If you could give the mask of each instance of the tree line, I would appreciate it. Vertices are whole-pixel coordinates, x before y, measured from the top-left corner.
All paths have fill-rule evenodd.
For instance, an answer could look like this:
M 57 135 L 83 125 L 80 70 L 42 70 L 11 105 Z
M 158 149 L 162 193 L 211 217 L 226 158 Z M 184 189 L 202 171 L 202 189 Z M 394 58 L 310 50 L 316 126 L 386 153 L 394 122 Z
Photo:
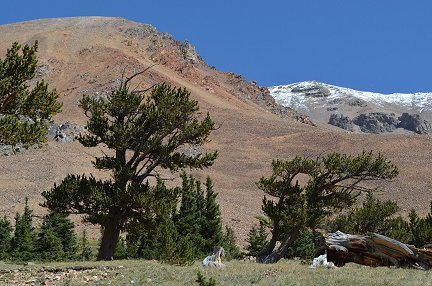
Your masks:
M 55 233 L 72 229 L 67 217 L 71 214 L 80 215 L 85 222 L 101 226 L 101 237 L 97 256 L 98 260 L 133 257 L 159 260 L 177 264 L 186 264 L 211 252 L 214 246 L 223 246 L 234 258 L 240 255 L 232 229 L 227 228 L 223 231 L 215 192 L 210 177 L 204 184 L 187 174 L 186 169 L 202 169 L 212 166 L 219 152 L 198 152 L 200 146 L 208 142 L 210 134 L 215 128 L 215 123 L 209 114 L 201 114 L 197 101 L 192 99 L 188 90 L 162 83 L 145 90 L 131 89 L 131 82 L 138 76 L 145 73 L 147 69 L 129 76 L 123 71 L 119 86 L 113 89 L 107 99 L 86 94 L 80 101 L 80 105 L 87 118 L 86 131 L 77 138 L 86 148 L 103 147 L 111 150 L 93 159 L 94 169 L 109 171 L 111 179 L 102 180 L 90 175 L 71 174 L 42 194 L 44 200 L 43 205 L 49 213 L 38 231 L 31 231 L 28 205 L 23 216 L 17 214 L 13 236 L 11 226 L 4 218 L 0 223 L 2 231 L 0 235 L 10 242 L 9 253 L 26 260 L 32 255 L 16 253 L 32 253 L 31 249 L 44 253 L 50 249 L 56 249 L 56 254 L 50 254 L 40 259 L 73 258 L 69 255 L 71 248 Z M 315 158 L 296 157 L 291 160 L 273 160 L 272 174 L 259 180 L 257 185 L 265 194 L 262 204 L 262 216 L 250 232 L 248 250 L 257 257 L 257 263 L 272 263 L 299 252 L 308 253 L 312 251 L 311 241 L 327 221 L 327 228 L 364 232 L 377 230 L 418 243 L 426 242 L 431 237 L 422 234 L 430 232 L 430 216 L 424 219 L 412 211 L 409 222 L 393 216 L 398 208 L 391 203 L 378 201 L 369 195 L 362 208 L 352 209 L 361 193 L 371 191 L 363 183 L 368 181 L 393 179 L 398 173 L 398 168 L 381 154 L 364 152 L 355 156 L 335 153 Z M 27 82 L 35 76 L 37 43 L 31 46 L 14 43 L 0 64 L 0 143 L 16 146 L 20 144 L 25 147 L 43 142 L 46 137 L 46 121 L 61 110 L 61 105 L 58 101 L 58 93 L 42 81 L 31 90 Z M 166 186 L 161 169 L 181 176 L 182 186 L 172 187 Z M 37 241 L 26 251 L 21 251 L 16 245 L 26 245 L 27 241 Z M 37 234 L 37 239 L 31 236 L 22 236 L 20 232 Z M 403 233 L 397 229 L 411 230 L 410 235 Z M 63 220 L 58 226 L 54 218 Z M 370 215 L 373 210 L 380 215 Z

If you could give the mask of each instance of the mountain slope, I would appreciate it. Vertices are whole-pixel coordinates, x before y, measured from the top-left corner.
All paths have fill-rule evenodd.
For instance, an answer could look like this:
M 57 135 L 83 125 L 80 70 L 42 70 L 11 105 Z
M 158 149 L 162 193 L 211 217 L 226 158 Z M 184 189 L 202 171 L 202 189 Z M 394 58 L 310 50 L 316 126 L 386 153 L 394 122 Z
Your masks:
M 406 117 L 400 118 L 404 112 L 408 114 L 412 117 L 418 118 L 427 130 L 422 133 L 430 133 L 431 129 L 430 122 L 432 119 L 432 93 L 421 93 L 405 94 L 401 93 L 385 94 L 361 91 L 345 88 L 314 81 L 306 81 L 287 85 L 275 86 L 269 88 L 270 93 L 275 99 L 277 103 L 289 107 L 306 114 L 316 121 L 333 124 L 331 119 L 335 119 L 343 117 L 346 120 L 357 117 L 361 115 L 370 121 L 370 117 L 379 121 L 388 120 L 377 115 L 394 116 L 395 128 L 388 130 L 382 130 L 382 132 L 388 132 L 398 128 L 405 129 L 403 124 L 398 124 L 397 120 L 404 120 Z M 360 125 L 360 130 L 365 132 L 380 133 L 379 130 L 369 130 L 364 126 L 354 120 L 351 125 Z M 352 126 L 352 131 L 357 130 Z
M 180 43 L 167 33 L 160 33 L 151 26 L 118 18 L 92 17 L 40 20 L 0 26 L 0 56 L 2 57 L 12 42 L 30 43 L 39 40 L 39 78 L 43 78 L 59 91 L 65 110 L 54 119 L 59 122 L 70 121 L 83 125 L 86 119 L 78 105 L 79 100 L 83 94 L 104 96 L 116 85 L 123 69 L 129 74 L 153 65 L 150 70 L 133 83 L 139 89 L 163 81 L 190 89 L 192 97 L 198 100 L 203 113 L 209 112 L 215 120 L 218 127 L 211 136 L 212 141 L 205 147 L 211 150 L 219 150 L 220 156 L 212 168 L 193 173 L 203 180 L 209 174 L 214 182 L 224 221 L 236 230 L 240 239 L 244 239 L 251 225 L 259 214 L 263 193 L 258 190 L 255 183 L 259 178 L 270 174 L 271 159 L 289 159 L 298 155 L 315 157 L 332 151 L 354 153 L 372 149 L 383 153 L 402 169 L 396 181 L 376 186 L 383 189 L 379 196 L 398 200 L 405 212 L 412 208 L 427 210 L 432 193 L 429 187 L 432 183 L 432 172 L 428 166 L 432 160 L 432 143 L 427 136 L 406 135 L 402 134 L 371 135 L 342 132 L 325 124 L 314 126 L 300 122 L 309 122 L 306 117 L 287 109 L 277 106 L 267 90 L 232 73 L 218 71 L 208 66 L 188 42 Z M 101 177 L 109 177 L 107 173 L 94 171 L 91 164 L 92 156 L 106 151 L 98 148 L 86 149 L 76 142 L 72 143 L 49 142 L 44 148 L 25 151 L 15 156 L 2 156 L 0 160 L 0 179 L 3 202 L 0 208 L 0 215 L 6 215 L 12 218 L 15 212 L 21 208 L 25 196 L 29 196 L 38 216 L 45 211 L 36 205 L 43 199 L 39 194 L 69 173 L 79 174 L 92 172 Z M 168 173 L 167 178 L 174 177 Z

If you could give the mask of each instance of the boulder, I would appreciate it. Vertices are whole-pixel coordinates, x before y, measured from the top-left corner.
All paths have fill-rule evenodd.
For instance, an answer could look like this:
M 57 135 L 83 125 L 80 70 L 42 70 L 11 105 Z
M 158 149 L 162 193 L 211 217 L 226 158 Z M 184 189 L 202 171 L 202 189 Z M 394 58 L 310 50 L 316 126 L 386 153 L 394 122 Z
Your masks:
M 400 122 L 399 121 L 398 128 L 403 128 L 407 130 L 412 131 L 419 134 L 428 134 L 432 133 L 432 128 L 431 123 L 423 119 L 419 114 L 414 114 L 404 113 L 398 118 Z
M 344 114 L 331 114 L 328 123 L 337 127 L 350 131 L 354 131 L 353 125 L 354 127 L 353 121 L 347 116 L 342 115 Z

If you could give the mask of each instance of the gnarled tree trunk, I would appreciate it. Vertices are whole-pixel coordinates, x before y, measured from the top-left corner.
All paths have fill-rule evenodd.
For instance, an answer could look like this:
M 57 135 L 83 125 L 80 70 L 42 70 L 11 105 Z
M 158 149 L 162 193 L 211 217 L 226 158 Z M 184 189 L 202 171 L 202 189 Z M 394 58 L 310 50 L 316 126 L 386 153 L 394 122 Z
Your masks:
M 320 240 L 318 244 L 319 250 L 327 252 L 327 260 L 332 262 L 339 266 L 349 262 L 360 264 L 373 267 L 382 266 L 390 266 L 408 268 L 415 268 L 425 270 L 432 268 L 432 248 L 417 248 L 379 234 L 373 234 L 366 236 L 354 235 L 346 234 L 339 231 L 324 235 Z
M 97 260 L 113 260 L 114 253 L 116 248 L 116 245 L 120 235 L 120 229 L 121 231 L 119 220 L 112 220 L 107 223 L 104 226 L 101 242 L 98 255 Z
M 261 263 L 267 264 L 279 262 L 278 261 L 283 258 L 289 246 L 291 246 L 294 242 L 300 235 L 300 231 L 296 229 L 285 235 L 283 239 L 281 240 L 279 246 L 274 236 L 264 250 L 259 253 L 256 258 L 256 262 Z

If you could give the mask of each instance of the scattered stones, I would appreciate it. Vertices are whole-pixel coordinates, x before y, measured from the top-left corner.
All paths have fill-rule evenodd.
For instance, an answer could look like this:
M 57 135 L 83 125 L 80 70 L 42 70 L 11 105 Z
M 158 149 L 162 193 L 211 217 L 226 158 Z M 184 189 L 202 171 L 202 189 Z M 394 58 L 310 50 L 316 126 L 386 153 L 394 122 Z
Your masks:
M 41 78 L 45 76 L 50 73 L 51 70 L 49 65 L 47 64 L 40 64 L 42 65 L 38 65 L 36 69 L 36 78 Z
M 109 273 L 116 273 L 121 267 L 103 266 L 97 267 L 81 266 L 61 267 L 57 268 L 39 267 L 32 265 L 31 267 L 15 269 L 14 270 L 6 269 L 0 269 L 0 285 L 5 282 L 9 285 L 68 285 L 72 282 L 80 284 L 85 283 L 83 284 L 93 285 L 98 283 L 111 284 Z
M 149 24 L 139 24 L 138 26 L 132 27 L 127 28 L 124 32 L 125 35 L 131 37 L 136 37 L 142 39 L 147 37 L 152 36 L 158 33 L 156 29 L 156 28 Z

